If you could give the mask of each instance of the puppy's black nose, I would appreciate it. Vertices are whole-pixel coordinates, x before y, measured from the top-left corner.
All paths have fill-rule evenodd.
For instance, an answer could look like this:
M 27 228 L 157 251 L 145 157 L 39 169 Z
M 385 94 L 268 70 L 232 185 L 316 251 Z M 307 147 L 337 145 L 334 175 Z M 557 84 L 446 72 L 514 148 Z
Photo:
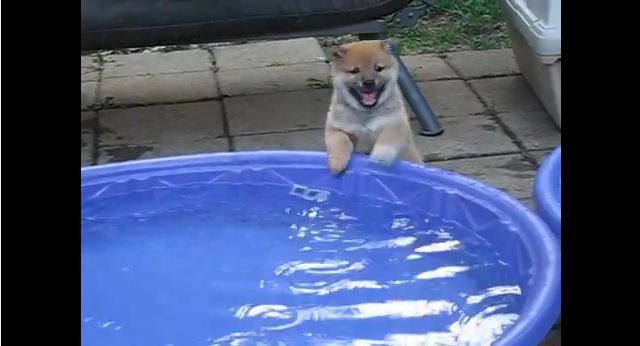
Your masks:
M 363 82 L 363 86 L 368 87 L 374 87 L 375 85 L 375 81 L 373 80 L 364 80 Z

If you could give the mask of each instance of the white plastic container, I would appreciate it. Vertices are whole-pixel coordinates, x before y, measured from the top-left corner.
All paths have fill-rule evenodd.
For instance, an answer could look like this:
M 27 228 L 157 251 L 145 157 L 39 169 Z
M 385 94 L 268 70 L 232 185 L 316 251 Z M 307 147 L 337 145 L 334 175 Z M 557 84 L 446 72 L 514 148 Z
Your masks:
M 524 77 L 542 102 L 559 127 L 561 127 L 561 0 L 501 0 L 502 11 L 507 23 L 507 29 L 511 40 L 516 61 Z

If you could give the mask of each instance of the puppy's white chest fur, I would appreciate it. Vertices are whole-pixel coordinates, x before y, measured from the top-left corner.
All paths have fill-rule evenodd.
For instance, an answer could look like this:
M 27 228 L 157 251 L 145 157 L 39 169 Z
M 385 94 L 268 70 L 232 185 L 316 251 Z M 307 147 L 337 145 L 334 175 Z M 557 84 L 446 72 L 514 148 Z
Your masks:
M 401 104 L 400 107 L 395 109 L 383 108 L 373 110 L 369 112 L 365 112 L 353 110 L 346 107 L 340 107 L 339 112 L 334 109 L 329 112 L 329 116 L 331 125 L 355 136 L 362 139 L 369 139 L 373 140 L 382 129 L 397 121 L 401 120 L 404 115 L 404 111 Z

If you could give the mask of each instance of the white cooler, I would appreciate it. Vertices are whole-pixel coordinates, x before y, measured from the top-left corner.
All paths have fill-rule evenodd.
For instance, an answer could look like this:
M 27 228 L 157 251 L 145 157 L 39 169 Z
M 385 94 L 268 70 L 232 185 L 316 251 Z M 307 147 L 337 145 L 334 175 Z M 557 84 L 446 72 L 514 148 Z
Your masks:
M 561 127 L 561 0 L 500 0 L 503 14 L 507 23 L 507 28 L 512 42 L 514 54 L 518 65 L 524 77 L 542 102 L 559 127 Z

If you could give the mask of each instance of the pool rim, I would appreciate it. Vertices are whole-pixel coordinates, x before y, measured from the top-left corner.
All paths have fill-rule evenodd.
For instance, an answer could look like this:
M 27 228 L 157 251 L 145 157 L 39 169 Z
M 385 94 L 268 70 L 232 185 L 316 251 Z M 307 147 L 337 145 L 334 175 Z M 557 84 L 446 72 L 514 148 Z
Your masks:
M 559 179 L 561 174 L 561 148 L 559 145 L 543 162 L 538 171 L 534 183 L 533 195 L 535 210 L 553 233 L 558 236 L 561 236 L 561 206 L 560 195 L 557 190 L 557 179 Z
M 397 175 L 401 173 L 402 177 L 417 183 L 431 181 L 454 189 L 464 198 L 471 199 L 475 202 L 485 202 L 501 211 L 502 217 L 508 216 L 513 221 L 521 225 L 523 232 L 519 235 L 526 248 L 532 263 L 534 282 L 526 299 L 516 323 L 500 336 L 493 346 L 523 346 L 541 342 L 559 317 L 560 309 L 560 248 L 555 236 L 541 218 L 515 199 L 504 192 L 476 180 L 457 173 L 425 164 L 421 165 L 407 162 L 396 162 L 391 168 L 383 167 L 370 162 L 364 155 L 355 154 L 349 163 L 348 170 L 366 170 L 383 175 Z M 313 151 L 261 151 L 231 152 L 177 156 L 122 162 L 81 168 L 81 187 L 117 180 L 118 177 L 136 175 L 136 178 L 152 176 L 166 170 L 210 167 L 218 170 L 232 166 L 243 166 L 260 164 L 264 167 L 285 165 L 294 166 L 298 165 L 326 167 L 326 153 Z

